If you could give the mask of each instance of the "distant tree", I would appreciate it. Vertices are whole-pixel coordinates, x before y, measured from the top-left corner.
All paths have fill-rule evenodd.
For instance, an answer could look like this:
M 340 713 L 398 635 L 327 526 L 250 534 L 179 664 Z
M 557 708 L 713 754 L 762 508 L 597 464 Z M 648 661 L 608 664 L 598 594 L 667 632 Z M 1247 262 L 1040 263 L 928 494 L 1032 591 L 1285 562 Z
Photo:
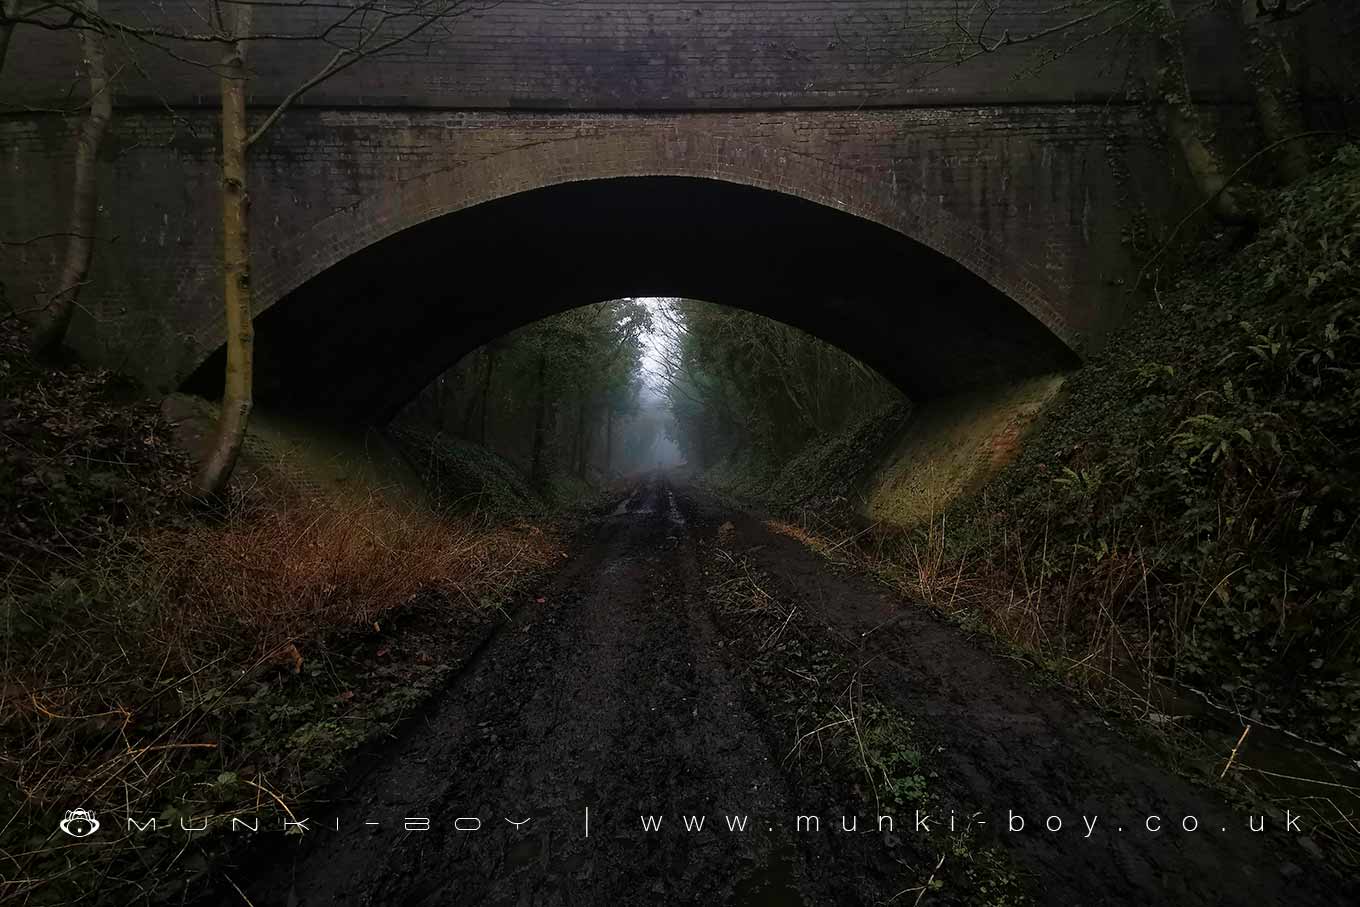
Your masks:
M 549 464 L 549 422 L 552 404 L 548 383 L 548 353 L 546 347 L 540 346 L 537 353 L 537 386 L 533 443 L 531 455 L 530 478 L 532 485 L 541 490 L 548 486 L 550 469 Z
M 489 410 L 498 357 L 503 343 L 502 339 L 497 338 L 484 346 L 474 353 L 474 359 L 479 366 L 477 377 L 477 392 L 469 394 L 465 407 L 461 430 L 463 437 L 474 438 L 473 427 L 474 416 L 477 421 L 475 437 L 479 444 L 486 446 Z
M 522 463 L 536 484 L 547 491 L 560 471 L 585 479 L 597 468 L 607 475 L 615 466 L 617 420 L 631 418 L 637 409 L 643 344 L 651 325 L 651 309 L 639 300 L 625 299 L 579 307 L 541 320 L 499 338 L 470 353 L 427 388 L 400 417 L 405 423 L 429 421 L 430 401 L 440 387 L 458 388 L 455 405 L 462 413 L 458 433 L 466 439 L 495 447 L 501 453 Z
M 791 327 L 753 313 L 690 301 L 674 301 L 657 317 L 665 341 L 657 380 L 673 415 L 673 436 L 690 461 L 703 469 L 726 457 L 746 456 L 760 468 L 775 468 L 814 439 L 827 437 L 901 394 L 885 379 L 843 351 Z

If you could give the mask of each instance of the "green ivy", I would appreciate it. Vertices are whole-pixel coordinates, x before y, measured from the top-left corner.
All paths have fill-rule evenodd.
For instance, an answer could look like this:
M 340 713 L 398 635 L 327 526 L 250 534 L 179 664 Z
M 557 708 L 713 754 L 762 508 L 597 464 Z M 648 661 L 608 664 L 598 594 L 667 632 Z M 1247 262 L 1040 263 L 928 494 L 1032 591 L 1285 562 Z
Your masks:
M 1059 576 L 1076 589 L 1118 555 L 1138 555 L 1149 570 L 1141 594 L 1150 602 L 1160 670 L 1177 674 L 1251 712 L 1352 747 L 1360 745 L 1360 569 L 1360 181 L 1360 152 L 1352 145 L 1322 172 L 1277 196 L 1265 224 L 1250 245 L 1229 259 L 1204 255 L 1158 303 L 1149 302 L 1090 365 L 1074 375 L 1018 458 L 980 494 L 958 505 L 949 517 L 951 554 L 1038 576 Z M 986 546 L 1004 526 L 1012 536 L 1047 540 L 1027 547 L 1023 565 L 1006 563 Z

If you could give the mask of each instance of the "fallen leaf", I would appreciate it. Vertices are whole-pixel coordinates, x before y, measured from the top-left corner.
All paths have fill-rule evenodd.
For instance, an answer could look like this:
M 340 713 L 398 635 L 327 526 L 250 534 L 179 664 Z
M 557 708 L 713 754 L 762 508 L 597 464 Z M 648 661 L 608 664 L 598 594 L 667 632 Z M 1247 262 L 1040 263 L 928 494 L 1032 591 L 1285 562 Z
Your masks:
M 271 654 L 266 663 L 271 666 L 287 667 L 294 674 L 299 673 L 302 667 L 303 659 L 300 651 L 295 644 L 290 643 L 277 649 Z

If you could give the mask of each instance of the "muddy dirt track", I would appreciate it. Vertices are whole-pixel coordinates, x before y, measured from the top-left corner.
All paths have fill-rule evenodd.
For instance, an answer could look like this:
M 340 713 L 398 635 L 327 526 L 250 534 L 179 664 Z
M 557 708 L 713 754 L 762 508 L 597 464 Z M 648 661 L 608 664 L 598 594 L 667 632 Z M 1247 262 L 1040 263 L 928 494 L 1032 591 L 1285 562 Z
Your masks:
M 541 594 L 521 604 L 434 704 L 387 747 L 364 756 L 320 830 L 253 855 L 231 875 L 253 905 L 910 904 L 1017 903 L 1016 891 L 1038 904 L 1341 904 L 1355 901 L 1270 815 L 1263 833 L 1250 832 L 1248 816 L 1162 769 L 1065 694 L 1033 686 L 1014 663 L 987 652 L 923 608 L 897 601 L 863 577 L 838 574 L 806 547 L 663 477 L 652 477 L 587 528 L 576 552 Z M 920 773 L 928 793 L 913 801 L 890 801 L 884 768 L 869 770 L 860 724 L 837 719 L 897 715 L 923 740 Z M 746 589 L 755 604 L 743 607 L 722 596 Z M 879 814 L 893 815 L 893 832 L 876 831 Z M 821 829 L 799 828 L 798 817 L 814 815 Z M 1009 831 L 1011 812 L 1025 819 L 1024 831 Z M 660 830 L 644 830 L 642 816 L 660 817 Z M 928 834 L 915 820 L 925 806 Z M 834 752 L 848 741 L 851 759 Z M 1188 815 L 1199 829 L 1181 830 Z

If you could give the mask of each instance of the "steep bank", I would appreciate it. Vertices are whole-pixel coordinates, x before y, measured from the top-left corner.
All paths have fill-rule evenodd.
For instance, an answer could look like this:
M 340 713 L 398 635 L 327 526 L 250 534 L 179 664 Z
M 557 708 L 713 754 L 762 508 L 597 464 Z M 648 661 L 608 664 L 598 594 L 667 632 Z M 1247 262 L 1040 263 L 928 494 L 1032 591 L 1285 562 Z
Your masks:
M 1105 665 L 1190 685 L 1232 712 L 1355 751 L 1360 745 L 1360 604 L 1356 578 L 1360 554 L 1360 151 L 1350 145 L 1316 176 L 1268 200 L 1267 218 L 1251 244 L 1233 254 L 1210 242 L 1085 367 L 1066 378 L 1000 392 L 955 412 L 917 413 L 885 462 L 858 466 L 869 473 L 862 508 L 877 522 L 909 526 L 873 537 L 872 559 L 910 581 L 922 598 L 976 615 L 997 634 L 1055 664 Z M 776 481 L 754 490 L 771 506 L 815 525 L 800 484 Z M 745 493 L 751 487 L 721 469 L 711 477 L 721 487 Z
M 173 439 L 192 425 L 175 425 L 130 382 L 104 370 L 35 366 L 14 319 L 0 320 L 0 736 L 0 854 L 0 900 L 27 903 L 138 903 L 181 896 L 231 841 L 220 823 L 186 835 L 179 822 L 198 829 L 202 817 L 254 814 L 272 825 L 306 805 L 366 741 L 385 736 L 478 647 L 502 604 L 524 596 L 533 577 L 561 557 L 553 528 L 489 508 L 436 507 L 435 495 L 410 495 L 415 477 L 392 462 L 391 450 L 341 463 L 331 446 L 292 451 L 278 441 L 288 435 L 262 423 L 248 445 L 228 508 L 203 508 L 188 499 L 189 464 Z M 67 810 L 88 810 L 101 824 L 98 834 L 76 840 L 58 830 Z M 157 823 L 158 833 L 136 833 L 128 821 Z
M 221 889 L 222 905 L 628 903 L 1017 905 L 1050 903 L 1052 891 L 1080 904 L 1336 904 L 1353 900 L 1354 890 L 1271 821 L 1259 832 L 1249 830 L 1249 815 L 1148 763 L 1094 713 L 1049 690 L 1034 690 L 1012 658 L 999 658 L 925 608 L 908 609 L 869 579 L 844 573 L 749 516 L 661 474 L 632 481 L 623 500 L 582 528 L 571 559 L 447 686 L 423 719 L 362 760 L 304 837 L 265 833 Z M 1178 828 L 1185 815 L 1204 825 L 1193 833 Z
M 1200 685 L 1234 710 L 1355 749 L 1360 747 L 1360 530 L 1360 174 L 1360 148 L 1343 149 L 1332 167 L 1273 199 L 1267 221 L 1254 241 L 1234 256 L 1208 250 L 1119 333 L 1100 357 L 1072 376 L 1014 462 L 977 493 L 955 504 L 945 516 L 944 559 L 1011 589 L 1048 589 L 1038 617 L 1058 653 L 1085 657 L 1095 639 L 1113 658 L 1147 662 L 1159 673 Z

